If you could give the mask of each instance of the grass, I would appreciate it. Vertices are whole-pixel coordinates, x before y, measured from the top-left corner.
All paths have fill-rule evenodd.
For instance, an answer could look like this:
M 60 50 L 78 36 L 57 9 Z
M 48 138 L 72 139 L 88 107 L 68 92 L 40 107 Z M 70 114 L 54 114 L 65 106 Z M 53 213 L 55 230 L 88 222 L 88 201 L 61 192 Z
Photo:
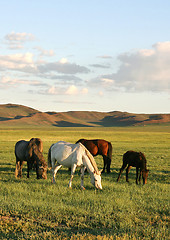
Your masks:
M 26 129 L 18 128 L 0 129 L 0 204 L 0 239 L 7 239 L 96 239 L 100 240 L 117 239 L 168 239 L 169 235 L 168 225 L 169 217 L 169 178 L 168 174 L 170 170 L 169 162 L 170 156 L 169 146 L 170 140 L 170 126 L 148 126 L 146 127 L 120 128 L 40 128 Z M 80 138 L 102 138 L 112 142 L 113 148 L 113 152 L 111 168 L 111 174 L 102 174 L 102 181 L 103 191 L 96 191 L 91 184 L 89 175 L 86 173 L 84 184 L 87 190 L 83 191 L 80 188 L 80 177 L 79 172 L 77 169 L 73 182 L 73 188 L 68 190 L 68 185 L 70 174 L 66 168 L 62 168 L 57 174 L 56 179 L 56 185 L 51 184 L 51 173 L 48 172 L 48 180 L 36 180 L 36 176 L 35 172 L 31 172 L 30 180 L 26 178 L 26 163 L 24 166 L 22 179 L 16 180 L 14 176 L 15 165 L 14 148 L 15 143 L 21 139 L 29 139 L 32 137 L 39 137 L 43 140 L 44 146 L 44 156 L 47 160 L 47 152 L 52 143 L 62 140 L 68 141 L 73 143 Z M 147 160 L 147 165 L 150 170 L 148 182 L 145 186 L 135 184 L 135 169 L 131 169 L 129 176 L 130 184 L 125 183 L 125 171 L 122 175 L 119 183 L 116 182 L 119 169 L 122 163 L 122 156 L 124 152 L 131 149 L 145 153 Z M 101 156 L 95 157 L 99 170 L 104 165 Z

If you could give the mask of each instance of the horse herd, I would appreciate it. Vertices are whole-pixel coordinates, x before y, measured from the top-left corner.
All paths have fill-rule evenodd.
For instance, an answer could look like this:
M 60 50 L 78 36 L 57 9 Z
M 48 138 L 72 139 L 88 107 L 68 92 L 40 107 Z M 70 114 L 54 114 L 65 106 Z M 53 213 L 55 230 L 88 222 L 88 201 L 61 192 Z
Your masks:
M 71 177 L 69 183 L 69 187 L 72 188 L 72 182 L 76 167 L 81 167 L 81 188 L 84 189 L 84 173 L 86 169 L 89 173 L 91 179 L 91 183 L 98 189 L 102 189 L 101 178 L 101 173 L 104 173 L 106 168 L 108 174 L 110 172 L 110 168 L 112 156 L 112 144 L 106 140 L 100 139 L 88 140 L 84 139 L 80 139 L 74 144 L 61 141 L 51 145 L 48 152 L 48 168 L 46 162 L 43 156 L 43 144 L 41 138 L 31 138 L 30 141 L 20 140 L 15 145 L 16 166 L 15 173 L 15 177 L 18 178 L 22 177 L 22 171 L 23 163 L 27 161 L 27 176 L 29 179 L 29 173 L 32 168 L 35 168 L 36 170 L 37 179 L 44 178 L 42 179 L 47 179 L 47 169 L 50 168 L 52 169 L 52 182 L 55 183 L 55 177 L 58 170 L 63 166 L 71 169 Z M 127 151 L 123 156 L 123 163 L 118 176 L 117 181 L 118 182 L 121 174 L 126 167 L 126 180 L 128 183 L 128 174 L 131 168 L 132 167 L 136 167 L 136 184 L 141 181 L 141 175 L 143 179 L 143 184 L 146 184 L 149 170 L 146 167 L 146 159 L 143 153 L 139 152 L 131 151 Z M 98 155 L 102 155 L 104 164 L 102 171 L 99 171 L 96 162 L 93 158 Z M 138 172 L 140 169 L 139 175 L 138 177 Z

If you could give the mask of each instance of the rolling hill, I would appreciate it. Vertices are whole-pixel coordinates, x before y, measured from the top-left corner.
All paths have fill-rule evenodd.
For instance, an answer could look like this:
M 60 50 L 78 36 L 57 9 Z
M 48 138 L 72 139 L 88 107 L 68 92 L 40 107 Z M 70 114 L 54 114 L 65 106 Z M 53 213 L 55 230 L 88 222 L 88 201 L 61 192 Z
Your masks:
M 0 126 L 45 126 L 68 127 L 98 127 L 102 126 L 106 127 L 123 126 L 131 126 L 153 124 L 161 124 L 170 123 L 170 114 L 136 114 L 132 113 L 115 111 L 111 112 L 80 111 L 58 112 L 41 112 L 32 108 L 21 105 L 11 104 L 0 104 Z

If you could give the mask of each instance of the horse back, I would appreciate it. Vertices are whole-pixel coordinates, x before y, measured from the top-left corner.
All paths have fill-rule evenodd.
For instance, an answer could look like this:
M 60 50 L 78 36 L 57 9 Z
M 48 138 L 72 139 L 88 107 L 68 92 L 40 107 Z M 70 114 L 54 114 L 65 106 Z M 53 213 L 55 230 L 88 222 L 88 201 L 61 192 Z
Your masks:
M 112 156 L 112 145 L 111 143 L 107 141 L 102 139 L 99 139 L 95 141 L 97 141 L 97 142 L 99 154 L 109 157 L 111 160 Z
M 123 163 L 133 167 L 137 167 L 141 168 L 142 167 L 143 169 L 145 164 L 146 166 L 146 160 L 144 154 L 140 152 L 131 151 L 127 151 L 123 156 Z
M 78 144 L 73 144 L 65 142 L 59 142 L 55 144 L 54 144 L 51 149 L 51 159 L 55 160 L 60 164 L 65 166 L 66 167 L 71 167 L 73 163 L 80 165 L 82 164 L 82 155 L 84 152 L 85 151 L 81 149 L 83 148 Z
M 91 140 L 81 139 L 79 140 L 75 143 L 79 143 L 79 142 L 83 144 L 93 156 L 95 156 L 99 154 L 98 151 L 97 140 Z

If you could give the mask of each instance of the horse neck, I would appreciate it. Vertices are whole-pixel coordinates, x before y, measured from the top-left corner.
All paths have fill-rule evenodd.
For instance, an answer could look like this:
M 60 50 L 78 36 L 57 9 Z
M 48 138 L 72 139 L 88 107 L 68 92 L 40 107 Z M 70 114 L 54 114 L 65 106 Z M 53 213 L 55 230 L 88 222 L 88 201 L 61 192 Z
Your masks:
M 87 157 L 89 156 L 85 156 L 84 159 L 84 165 L 86 166 L 87 170 L 92 178 L 93 175 L 94 176 L 95 169 L 94 168 L 89 158 Z
M 141 153 L 140 153 L 142 160 L 142 169 L 146 170 L 146 160 L 145 156 Z
M 43 167 L 47 167 L 47 165 L 43 156 L 42 152 L 41 152 L 36 149 L 34 152 L 34 156 L 36 159 L 37 161 L 38 159 L 39 165 L 40 163 Z

